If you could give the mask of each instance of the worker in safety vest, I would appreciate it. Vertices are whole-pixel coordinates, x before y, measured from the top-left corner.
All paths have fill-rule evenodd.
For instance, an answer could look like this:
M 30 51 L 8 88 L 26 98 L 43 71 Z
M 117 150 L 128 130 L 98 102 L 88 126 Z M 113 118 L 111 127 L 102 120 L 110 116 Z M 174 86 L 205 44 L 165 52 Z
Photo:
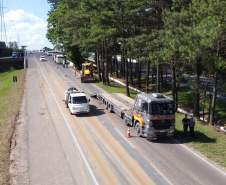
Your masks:
M 76 76 L 76 67 L 74 67 L 74 76 Z
M 65 58 L 63 61 L 63 66 L 65 69 Z

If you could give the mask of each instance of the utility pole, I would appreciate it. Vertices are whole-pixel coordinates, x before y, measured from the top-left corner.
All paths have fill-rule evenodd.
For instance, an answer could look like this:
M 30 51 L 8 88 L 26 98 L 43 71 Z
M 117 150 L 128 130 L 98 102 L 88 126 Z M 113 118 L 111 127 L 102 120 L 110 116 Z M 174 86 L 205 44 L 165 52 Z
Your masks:
M 4 8 L 3 4 L 3 0 L 1 0 L 0 5 L 0 10 L 1 24 L 1 41 L 3 41 L 3 37 L 5 37 L 5 43 L 7 46 L 7 40 L 6 31 L 4 17 L 4 13 L 3 8 Z

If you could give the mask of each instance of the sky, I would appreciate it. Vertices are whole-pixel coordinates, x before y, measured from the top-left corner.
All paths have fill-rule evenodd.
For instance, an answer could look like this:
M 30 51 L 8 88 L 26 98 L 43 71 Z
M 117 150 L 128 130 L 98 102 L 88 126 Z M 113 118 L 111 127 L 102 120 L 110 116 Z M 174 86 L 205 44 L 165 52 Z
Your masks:
M 1 7 L 3 7 L 1 15 L 3 15 L 4 19 L 5 27 L 5 31 L 1 20 L 1 32 L 0 39 L 6 42 L 7 38 L 7 43 L 11 41 L 11 42 L 16 41 L 19 45 L 19 49 L 22 46 L 26 45 L 28 50 L 38 50 L 42 49 L 46 47 L 53 49 L 53 45 L 50 43 L 46 37 L 47 30 L 47 26 L 48 12 L 50 9 L 50 4 L 47 3 L 47 0 L 1 0 Z

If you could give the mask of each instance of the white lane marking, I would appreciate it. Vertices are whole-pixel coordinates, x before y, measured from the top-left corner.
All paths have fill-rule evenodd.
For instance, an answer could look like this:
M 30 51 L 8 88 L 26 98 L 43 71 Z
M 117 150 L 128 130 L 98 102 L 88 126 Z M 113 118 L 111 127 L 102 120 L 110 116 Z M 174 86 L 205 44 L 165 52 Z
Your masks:
M 47 80 L 46 76 L 45 76 L 43 71 L 36 58 L 34 57 L 43 75 L 46 82 L 57 105 L 62 116 L 69 131 L 74 141 L 77 146 L 81 156 L 82 156 L 83 159 L 93 180 L 96 185 L 100 185 L 99 184 L 97 180 L 95 175 L 94 174 L 93 170 L 92 170 L 90 165 L 83 152 L 80 145 L 79 145 L 78 141 L 75 136 L 65 116 L 63 113 L 62 109 L 61 109 L 59 104 L 52 90 L 50 85 Z
M 221 169 L 221 168 L 214 165 L 210 162 L 204 157 L 198 154 L 185 145 L 178 142 L 177 140 L 173 139 L 176 143 L 181 144 L 179 145 L 183 147 L 192 153 L 203 161 L 205 162 L 212 167 L 224 175 L 226 175 L 226 172 Z
M 129 143 L 132 148 L 136 148 L 126 139 L 126 137 L 121 134 L 116 128 L 114 128 L 121 136 L 125 141 Z

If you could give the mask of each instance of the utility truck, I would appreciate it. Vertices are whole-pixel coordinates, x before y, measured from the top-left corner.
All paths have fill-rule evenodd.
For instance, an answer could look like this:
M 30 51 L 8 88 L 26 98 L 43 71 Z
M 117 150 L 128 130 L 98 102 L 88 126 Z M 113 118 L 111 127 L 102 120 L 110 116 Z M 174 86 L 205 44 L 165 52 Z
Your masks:
M 62 64 L 65 59 L 66 58 L 62 55 L 56 55 L 54 59 L 55 60 L 57 64 Z
M 70 108 L 69 109 L 70 114 L 74 114 L 89 113 L 90 111 L 90 99 L 87 99 L 87 97 L 84 92 L 85 91 L 78 91 L 76 88 L 72 87 L 65 91 L 65 102 L 66 108 Z
M 134 127 L 137 135 L 140 137 L 152 138 L 156 138 L 166 136 L 173 136 L 175 128 L 175 110 L 174 101 L 170 98 L 160 93 L 144 94 L 146 93 L 137 94 L 135 101 L 132 99 L 122 94 L 118 93 L 101 93 L 97 94 L 94 94 L 90 97 L 95 97 L 100 100 L 108 111 L 116 113 L 119 117 L 123 119 L 125 124 L 128 126 Z

